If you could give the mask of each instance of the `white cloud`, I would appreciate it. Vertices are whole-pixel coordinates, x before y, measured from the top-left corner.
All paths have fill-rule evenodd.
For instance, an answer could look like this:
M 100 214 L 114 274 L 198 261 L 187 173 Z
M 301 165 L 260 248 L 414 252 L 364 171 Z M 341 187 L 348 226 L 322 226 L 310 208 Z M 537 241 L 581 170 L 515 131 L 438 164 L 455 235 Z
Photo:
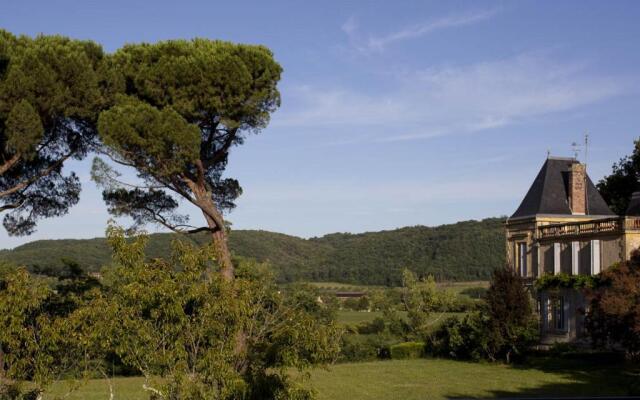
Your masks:
M 274 117 L 273 126 L 315 129 L 331 127 L 334 132 L 348 130 L 361 133 L 348 138 L 343 134 L 338 142 L 347 142 L 357 136 L 357 141 L 392 141 L 411 140 L 451 134 L 482 131 L 511 124 L 542 115 L 571 110 L 635 90 L 635 80 L 590 74 L 586 63 L 559 63 L 550 60 L 549 54 L 522 54 L 505 60 L 484 62 L 463 66 L 436 67 L 395 76 L 396 90 L 379 95 L 355 89 L 313 86 L 288 87 L 283 90 L 283 109 Z M 334 136 L 327 141 L 336 141 Z
M 352 15 L 342 26 L 341 29 L 347 35 L 350 45 L 359 52 L 365 54 L 369 54 L 373 52 L 382 52 L 388 46 L 395 42 L 422 37 L 439 30 L 441 30 L 469 25 L 489 19 L 495 15 L 498 11 L 497 9 L 491 9 L 444 17 L 405 27 L 399 30 L 383 36 L 369 36 L 365 40 L 360 33 L 357 21 Z

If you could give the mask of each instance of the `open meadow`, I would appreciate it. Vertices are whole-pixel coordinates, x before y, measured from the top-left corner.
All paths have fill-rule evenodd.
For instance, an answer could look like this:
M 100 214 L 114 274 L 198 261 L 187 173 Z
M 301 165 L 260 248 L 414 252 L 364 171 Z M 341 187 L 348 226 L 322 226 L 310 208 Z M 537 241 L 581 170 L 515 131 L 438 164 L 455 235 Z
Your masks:
M 567 396 L 590 395 L 594 396 L 617 395 L 626 395 L 638 390 L 638 372 L 617 364 L 602 365 L 576 360 L 539 360 L 525 366 L 509 366 L 501 364 L 476 363 L 437 359 L 420 359 L 416 360 L 398 360 L 337 364 L 325 369 L 316 369 L 312 371 L 309 383 L 317 392 L 318 400 L 333 400 L 398 399 L 409 400 L 467 398 L 533 397 L 546 395 Z M 116 400 L 147 399 L 146 395 L 141 388 L 143 378 L 117 378 L 113 380 Z M 68 400 L 100 400 L 110 398 L 106 380 L 93 380 L 70 396 Z M 59 389 L 44 399 L 52 400 L 55 394 L 61 394 L 63 390 Z

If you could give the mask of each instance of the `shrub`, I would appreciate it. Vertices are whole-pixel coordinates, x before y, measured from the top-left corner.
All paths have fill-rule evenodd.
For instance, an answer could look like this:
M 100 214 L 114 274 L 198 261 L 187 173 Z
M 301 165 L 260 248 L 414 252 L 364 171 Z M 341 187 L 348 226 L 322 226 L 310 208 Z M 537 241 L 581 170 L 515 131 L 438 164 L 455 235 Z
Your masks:
M 485 298 L 487 319 L 485 324 L 484 335 L 486 355 L 492 361 L 502 358 L 509 363 L 513 357 L 521 357 L 533 344 L 537 342 L 539 333 L 537 317 L 533 311 L 530 294 L 524 286 L 522 279 L 516 275 L 512 268 L 506 267 L 494 271 L 492 281 Z
M 439 311 L 446 312 L 470 312 L 478 310 L 483 303 L 482 300 L 473 299 L 469 297 L 465 296 L 457 296 L 449 306 Z
M 460 294 L 465 295 L 471 298 L 476 299 L 482 299 L 486 294 L 488 289 L 484 287 L 472 287 L 464 289 L 460 293 Z
M 587 294 L 590 300 L 590 311 L 587 315 L 586 326 L 594 346 L 605 348 L 612 346 L 624 349 L 628 358 L 635 360 L 640 360 L 640 290 L 640 251 L 636 250 L 632 254 L 630 260 L 619 264 L 602 272 L 598 286 Z
M 465 359 L 478 360 L 484 357 L 483 347 L 484 331 L 484 326 L 482 318 L 480 314 L 477 313 L 468 315 L 463 318 L 453 317 L 447 318 L 434 333 L 431 338 L 431 346 L 433 354 L 439 356 L 451 357 L 457 359 Z
M 393 339 L 382 335 L 376 335 L 345 334 L 342 338 L 342 343 L 340 357 L 339 356 L 340 361 L 369 361 L 379 359 L 389 358 L 389 343 Z
M 380 317 L 376 317 L 374 320 L 369 323 L 360 324 L 357 328 L 358 333 L 363 334 L 373 334 L 382 333 L 385 328 L 385 323 L 384 319 Z
M 401 344 L 392 345 L 390 348 L 390 354 L 392 359 L 414 359 L 423 357 L 425 354 L 425 342 L 406 342 Z

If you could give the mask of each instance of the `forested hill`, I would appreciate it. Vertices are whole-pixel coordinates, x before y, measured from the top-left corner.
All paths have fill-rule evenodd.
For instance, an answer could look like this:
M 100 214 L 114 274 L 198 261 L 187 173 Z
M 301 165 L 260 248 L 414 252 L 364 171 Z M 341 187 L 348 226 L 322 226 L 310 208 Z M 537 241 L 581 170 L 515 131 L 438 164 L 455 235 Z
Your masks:
M 439 280 L 475 280 L 488 278 L 492 270 L 504 264 L 504 219 L 492 218 L 479 221 L 467 221 L 435 227 L 416 226 L 387 231 L 354 234 L 336 233 L 317 238 L 305 239 L 273 232 L 250 230 L 236 230 L 231 232 L 230 243 L 234 255 L 269 262 L 277 273 L 279 280 L 283 282 L 299 280 L 332 281 L 361 284 L 398 285 L 402 269 L 408 268 L 422 275 L 432 274 Z M 54 270 L 62 268 L 64 259 L 76 262 L 88 270 L 95 271 L 110 262 L 111 252 L 104 238 L 81 240 L 42 240 L 29 243 L 10 250 L 0 251 L 0 259 L 22 265 L 26 265 L 35 270 Z M 153 234 L 147 248 L 149 257 L 166 256 L 171 242 L 176 236 L 169 234 Z M 196 241 L 203 243 L 207 240 L 206 236 L 197 236 Z

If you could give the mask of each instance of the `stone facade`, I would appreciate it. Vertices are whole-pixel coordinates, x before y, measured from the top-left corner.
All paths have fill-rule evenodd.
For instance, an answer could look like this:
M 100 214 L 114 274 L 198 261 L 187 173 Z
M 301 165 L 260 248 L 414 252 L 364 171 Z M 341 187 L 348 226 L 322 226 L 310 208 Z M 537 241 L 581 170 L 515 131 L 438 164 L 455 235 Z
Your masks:
M 640 246 L 640 216 L 633 215 L 617 216 L 610 211 L 589 179 L 584 165 L 572 159 L 548 159 L 516 213 L 506 221 L 506 253 L 508 262 L 528 283 L 537 302 L 543 343 L 561 342 L 580 340 L 584 332 L 584 315 L 587 303 L 581 292 L 570 289 L 558 289 L 535 293 L 533 286 L 534 281 L 545 274 L 594 275 L 616 263 L 628 259 L 632 251 Z

